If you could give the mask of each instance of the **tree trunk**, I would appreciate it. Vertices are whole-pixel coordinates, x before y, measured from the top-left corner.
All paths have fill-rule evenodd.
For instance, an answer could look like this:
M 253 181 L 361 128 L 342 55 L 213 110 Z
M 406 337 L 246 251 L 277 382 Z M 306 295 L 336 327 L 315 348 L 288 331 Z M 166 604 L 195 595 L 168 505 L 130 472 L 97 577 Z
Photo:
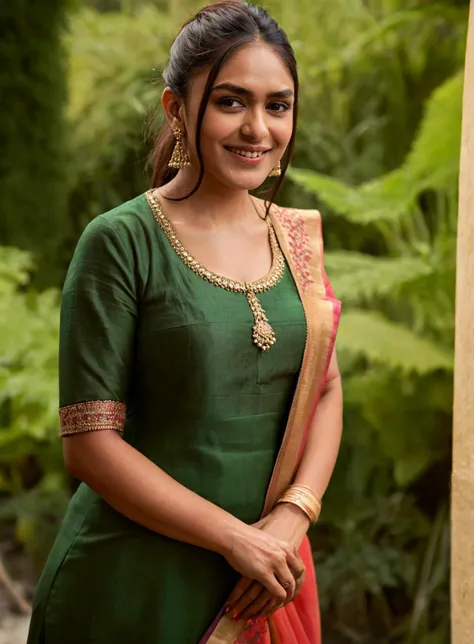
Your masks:
M 474 636 L 474 342 L 474 10 L 471 5 L 466 60 L 463 112 L 457 256 L 455 368 L 453 446 L 452 507 L 451 603 L 452 609 L 452 644 L 472 644 Z

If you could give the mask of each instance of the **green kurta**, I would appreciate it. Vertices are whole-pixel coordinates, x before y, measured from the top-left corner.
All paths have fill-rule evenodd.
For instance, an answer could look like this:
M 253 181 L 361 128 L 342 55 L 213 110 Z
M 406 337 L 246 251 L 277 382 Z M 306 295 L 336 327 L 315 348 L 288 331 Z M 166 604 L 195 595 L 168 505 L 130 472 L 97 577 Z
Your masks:
M 253 318 L 245 295 L 224 290 L 202 279 L 181 261 L 153 216 L 144 194 L 91 221 L 77 246 L 64 287 L 61 317 L 60 373 L 60 406 L 89 401 L 123 401 L 127 406 L 124 439 L 184 485 L 248 523 L 258 520 L 287 420 L 305 345 L 305 317 L 293 278 L 287 266 L 282 281 L 259 297 L 278 340 L 268 352 L 261 352 L 252 342 Z M 238 577 L 221 555 L 167 538 L 141 527 L 115 511 L 85 484 L 81 484 L 72 501 L 37 588 L 28 644 L 197 644 L 222 606 Z

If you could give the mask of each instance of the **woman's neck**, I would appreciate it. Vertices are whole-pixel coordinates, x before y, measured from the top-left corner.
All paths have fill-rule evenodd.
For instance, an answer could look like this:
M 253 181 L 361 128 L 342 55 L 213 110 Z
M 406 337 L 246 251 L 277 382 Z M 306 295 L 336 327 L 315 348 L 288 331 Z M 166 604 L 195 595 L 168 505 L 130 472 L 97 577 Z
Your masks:
M 232 189 L 227 186 L 214 184 L 210 186 L 204 179 L 196 192 L 188 198 L 178 202 L 174 201 L 166 201 L 164 205 L 165 209 L 172 204 L 173 210 L 178 206 L 183 216 L 191 214 L 196 224 L 207 227 L 229 226 L 248 218 L 255 219 L 257 213 L 247 190 L 241 189 Z M 161 196 L 167 200 L 181 197 L 192 191 L 197 181 L 197 177 L 186 177 L 181 171 L 177 176 L 159 190 Z

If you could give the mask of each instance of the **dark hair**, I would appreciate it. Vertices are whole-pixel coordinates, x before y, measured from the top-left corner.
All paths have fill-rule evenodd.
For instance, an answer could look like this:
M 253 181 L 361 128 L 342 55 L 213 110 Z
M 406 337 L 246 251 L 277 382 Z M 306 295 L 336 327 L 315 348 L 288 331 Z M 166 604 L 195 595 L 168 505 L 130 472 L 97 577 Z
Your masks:
M 239 0 L 220 0 L 203 8 L 189 21 L 183 27 L 172 44 L 169 62 L 163 74 L 164 83 L 176 95 L 186 100 L 189 83 L 193 76 L 203 69 L 209 67 L 210 69 L 197 117 L 195 146 L 200 165 L 199 179 L 195 187 L 184 199 L 194 194 L 201 184 L 204 172 L 200 141 L 202 123 L 214 82 L 223 65 L 230 56 L 247 43 L 261 41 L 271 46 L 284 62 L 294 81 L 293 132 L 282 165 L 282 172 L 269 196 L 269 201 L 273 202 L 281 186 L 293 152 L 296 128 L 298 105 L 298 81 L 297 66 L 293 50 L 285 33 L 274 19 L 261 7 Z M 170 181 L 176 175 L 177 170 L 167 167 L 175 142 L 171 128 L 165 123 L 158 134 L 150 159 L 153 170 L 152 181 L 153 187 L 159 187 Z

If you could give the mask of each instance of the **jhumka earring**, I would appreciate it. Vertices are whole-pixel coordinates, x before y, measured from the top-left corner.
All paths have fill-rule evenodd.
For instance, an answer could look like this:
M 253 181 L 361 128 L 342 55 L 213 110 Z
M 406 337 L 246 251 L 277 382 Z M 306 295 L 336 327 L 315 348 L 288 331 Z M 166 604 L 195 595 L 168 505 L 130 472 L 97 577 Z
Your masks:
M 175 137 L 176 143 L 172 153 L 172 155 L 168 164 L 168 167 L 176 169 L 182 169 L 185 167 L 190 165 L 190 161 L 187 152 L 184 147 L 182 142 L 183 134 L 179 127 L 173 128 L 173 133 Z
M 272 169 L 268 176 L 271 177 L 276 177 L 280 176 L 282 171 L 281 168 L 281 162 L 279 161 L 277 165 Z

